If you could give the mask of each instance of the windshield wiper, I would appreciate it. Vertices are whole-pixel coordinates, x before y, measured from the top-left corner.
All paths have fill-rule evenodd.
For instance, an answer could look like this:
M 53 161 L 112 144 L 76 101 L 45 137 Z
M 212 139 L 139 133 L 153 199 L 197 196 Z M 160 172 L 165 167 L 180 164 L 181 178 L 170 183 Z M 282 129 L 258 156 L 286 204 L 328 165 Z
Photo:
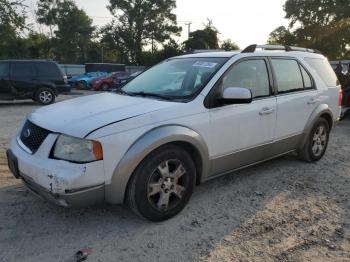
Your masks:
M 126 95 L 131 95 L 131 94 L 121 89 L 115 89 L 114 91 L 119 94 Z
M 133 92 L 127 93 L 124 91 L 127 95 L 135 96 L 150 97 L 160 98 L 161 99 L 171 101 L 177 99 L 177 97 L 167 96 L 153 93 L 139 92 Z

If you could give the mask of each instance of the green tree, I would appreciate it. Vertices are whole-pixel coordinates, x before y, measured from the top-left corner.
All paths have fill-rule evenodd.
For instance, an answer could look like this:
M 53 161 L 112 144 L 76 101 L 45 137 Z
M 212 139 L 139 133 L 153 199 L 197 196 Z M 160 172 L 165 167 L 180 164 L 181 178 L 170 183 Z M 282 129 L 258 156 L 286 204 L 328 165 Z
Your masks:
M 38 22 L 45 25 L 49 27 L 50 32 L 50 36 L 52 39 L 54 29 L 57 25 L 59 5 L 60 5 L 62 1 L 60 0 L 39 0 L 37 4 L 37 8 L 36 13 Z
M 221 49 L 225 50 L 226 51 L 239 50 L 239 46 L 234 42 L 230 39 L 226 39 L 228 40 L 225 40 L 221 43 L 220 48 Z
M 27 28 L 26 23 L 25 5 L 23 4 L 23 0 L 0 0 L 0 25 L 8 25 L 17 30 L 20 31 Z
M 292 32 L 284 26 L 280 26 L 270 33 L 270 35 L 268 41 L 269 44 L 282 45 L 293 45 L 297 44 L 296 41 L 296 39 Z
M 186 50 L 205 49 L 218 49 L 219 47 L 219 41 L 218 36 L 219 32 L 213 25 L 213 24 L 212 20 L 208 19 L 207 25 L 206 23 L 204 29 L 191 32 L 188 40 L 184 42 L 184 46 Z
M 179 44 L 174 40 L 170 40 L 169 42 L 164 44 L 161 49 L 157 50 L 149 51 L 144 51 L 142 54 L 142 65 L 147 66 L 152 66 L 162 61 L 172 57 L 181 55 L 184 53 Z
M 22 0 L 0 0 L 0 57 L 3 58 L 8 58 L 21 57 L 23 50 L 25 50 L 24 44 L 21 37 L 24 30 L 29 29 L 29 28 L 26 24 L 26 17 L 25 10 L 26 6 L 24 5 Z
M 349 0 L 287 0 L 284 6 L 284 9 L 286 13 L 286 18 L 289 19 L 289 27 L 288 29 L 280 27 L 270 34 L 270 42 L 279 42 L 282 44 L 290 44 L 317 49 L 332 59 L 337 59 L 344 58 L 348 51 L 347 46 L 350 42 L 350 4 Z
M 157 44 L 170 39 L 172 35 L 177 34 L 181 31 L 181 28 L 176 25 L 176 16 L 173 12 L 176 6 L 176 0 L 110 0 L 110 4 L 108 7 L 111 13 L 116 19 L 102 30 L 103 34 L 103 41 L 113 43 L 115 47 L 121 55 L 122 59 L 130 61 L 131 63 L 140 64 L 143 59 L 143 48 L 148 45 L 152 45 L 152 51 L 154 51 Z
M 51 47 L 51 42 L 49 38 L 44 34 L 34 32 L 30 32 L 26 38 L 24 40 L 26 48 L 26 57 L 29 58 L 49 59 L 49 58 L 53 59 L 55 57 L 53 51 Z
M 62 62 L 69 63 L 82 63 L 88 60 L 89 55 L 92 55 L 92 52 L 89 52 L 89 47 L 93 46 L 91 42 L 93 37 L 93 33 L 95 29 L 92 25 L 92 19 L 88 17 L 85 11 L 77 7 L 76 3 L 72 0 L 39 0 L 38 5 L 37 14 L 39 23 L 47 25 L 50 29 L 51 43 L 50 57 L 53 52 L 55 59 L 56 59 Z

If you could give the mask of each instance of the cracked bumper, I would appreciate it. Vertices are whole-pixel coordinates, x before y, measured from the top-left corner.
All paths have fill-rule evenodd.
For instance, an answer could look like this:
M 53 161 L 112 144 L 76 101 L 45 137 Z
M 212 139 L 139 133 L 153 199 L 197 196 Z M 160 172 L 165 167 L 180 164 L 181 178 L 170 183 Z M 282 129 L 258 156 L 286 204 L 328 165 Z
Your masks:
M 103 160 L 87 164 L 76 164 L 65 161 L 50 159 L 49 157 L 51 149 L 57 137 L 53 134 L 48 136 L 38 151 L 33 155 L 26 152 L 18 143 L 14 138 L 11 143 L 11 149 L 8 153 L 8 158 L 15 158 L 14 162 L 9 160 L 9 167 L 16 178 L 22 179 L 25 185 L 33 192 L 49 201 L 64 207 L 77 207 L 91 205 L 104 201 L 105 197 L 105 186 Z
M 29 190 L 33 193 L 41 197 L 50 202 L 63 207 L 82 207 L 99 203 L 103 202 L 104 198 L 105 191 L 104 189 L 104 185 L 97 186 L 86 189 L 82 189 L 77 191 L 73 193 L 59 194 L 54 194 L 45 188 L 37 184 L 29 177 L 25 175 L 21 174 L 20 177 Z

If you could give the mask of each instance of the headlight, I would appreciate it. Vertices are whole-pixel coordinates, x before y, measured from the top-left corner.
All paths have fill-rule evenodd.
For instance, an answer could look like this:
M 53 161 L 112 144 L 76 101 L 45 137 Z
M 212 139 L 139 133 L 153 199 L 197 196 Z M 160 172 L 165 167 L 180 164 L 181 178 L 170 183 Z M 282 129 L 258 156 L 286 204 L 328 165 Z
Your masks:
M 60 135 L 56 141 L 53 153 L 53 157 L 57 159 L 69 161 L 79 163 L 86 163 L 101 160 L 103 159 L 103 153 L 101 144 L 97 141 L 78 138 L 73 137 L 65 135 Z

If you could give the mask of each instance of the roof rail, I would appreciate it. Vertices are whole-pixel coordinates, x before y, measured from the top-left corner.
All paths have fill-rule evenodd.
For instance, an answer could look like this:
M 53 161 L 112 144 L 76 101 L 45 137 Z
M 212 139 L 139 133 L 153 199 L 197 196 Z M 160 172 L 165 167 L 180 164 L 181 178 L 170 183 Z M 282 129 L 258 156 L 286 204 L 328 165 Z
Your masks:
M 195 50 L 190 50 L 190 53 L 195 54 L 203 53 L 212 52 L 223 52 L 226 50 L 218 49 L 193 49 Z
M 249 46 L 242 51 L 242 53 L 253 53 L 257 50 L 255 49 L 270 50 L 279 50 L 289 52 L 294 51 L 307 52 L 312 53 L 321 54 L 321 52 L 315 49 L 311 49 L 298 47 L 289 46 L 277 45 L 258 45 L 254 44 Z

